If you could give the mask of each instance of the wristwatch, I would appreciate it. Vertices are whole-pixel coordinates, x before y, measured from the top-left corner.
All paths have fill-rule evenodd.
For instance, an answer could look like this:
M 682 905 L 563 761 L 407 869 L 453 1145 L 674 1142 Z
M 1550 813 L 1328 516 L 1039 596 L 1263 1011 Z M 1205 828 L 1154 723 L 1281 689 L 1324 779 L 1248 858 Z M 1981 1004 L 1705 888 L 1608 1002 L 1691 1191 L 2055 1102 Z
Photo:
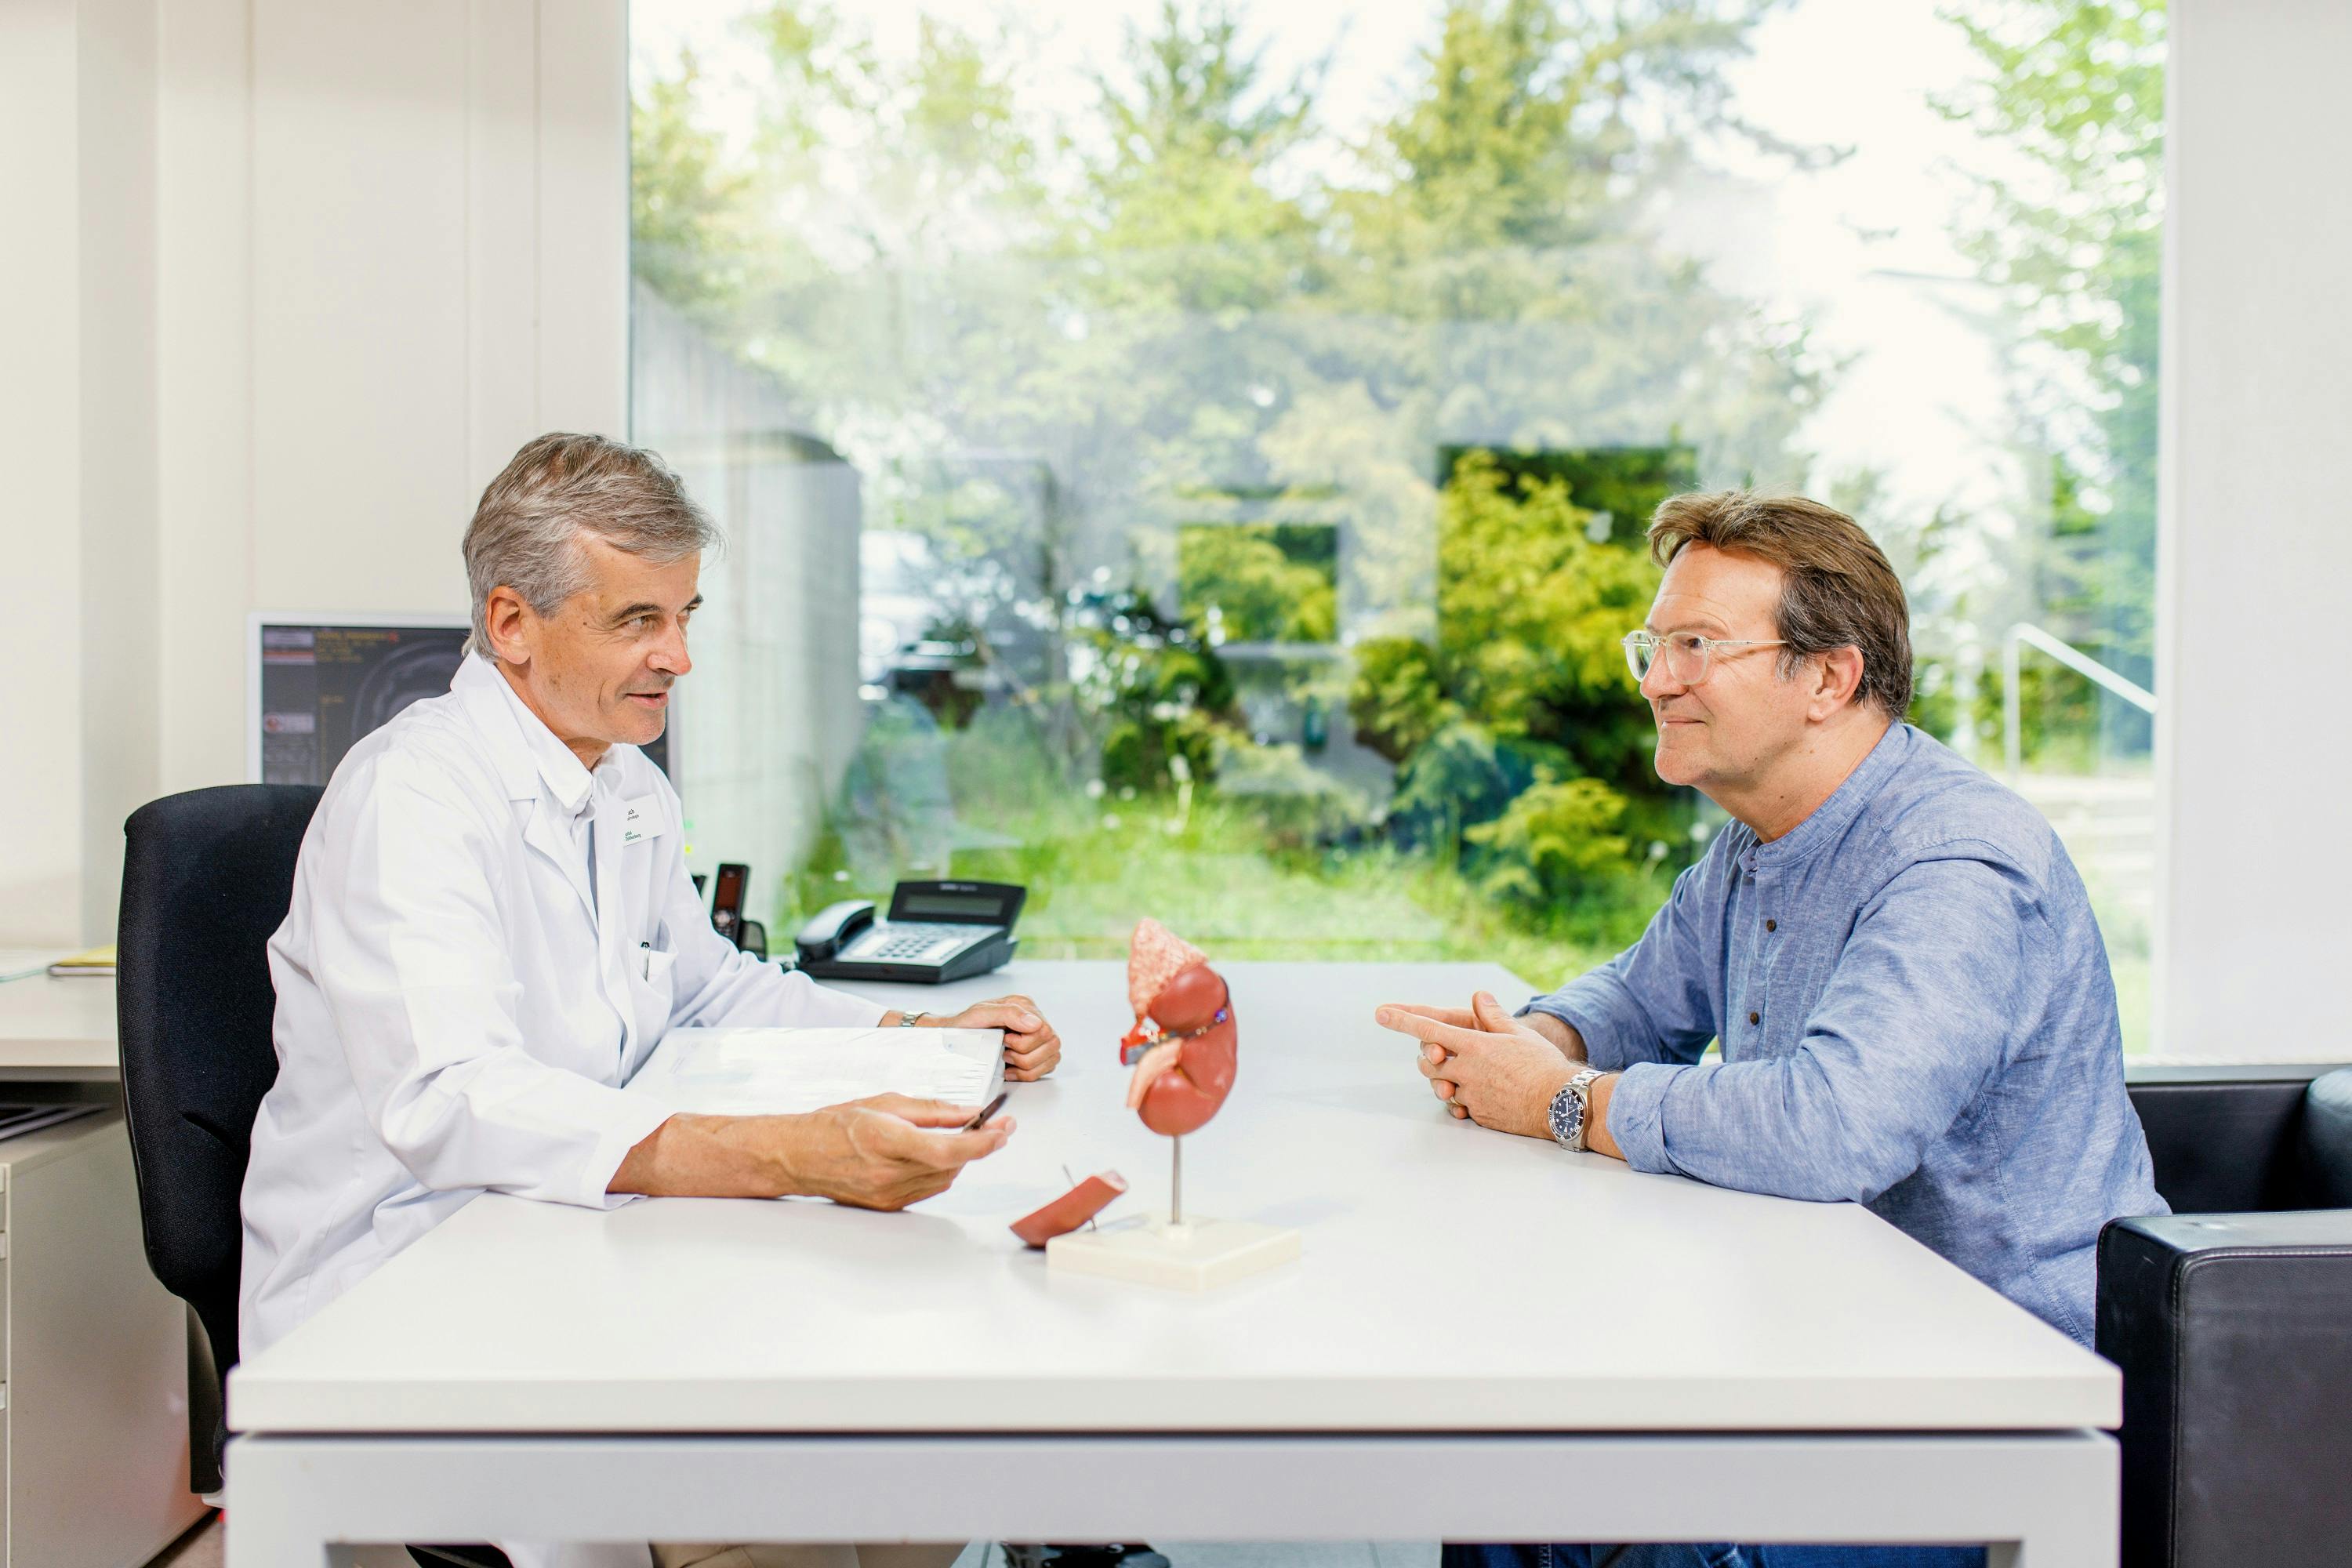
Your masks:
M 1587 1067 L 1572 1077 L 1552 1100 L 1549 1114 L 1549 1130 L 1556 1142 L 1563 1148 L 1573 1152 L 1587 1152 L 1586 1123 L 1591 1085 L 1603 1074 L 1598 1068 Z
M 904 1010 L 898 1027 L 916 1027 L 920 1020 L 933 1016 L 928 1012 L 921 1010 Z

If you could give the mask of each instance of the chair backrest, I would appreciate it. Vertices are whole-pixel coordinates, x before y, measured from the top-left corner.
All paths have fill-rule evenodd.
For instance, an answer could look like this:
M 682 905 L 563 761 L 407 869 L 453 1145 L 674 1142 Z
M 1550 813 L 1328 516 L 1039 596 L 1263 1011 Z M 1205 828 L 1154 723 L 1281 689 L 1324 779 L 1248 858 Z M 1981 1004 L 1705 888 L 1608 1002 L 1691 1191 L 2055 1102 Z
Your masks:
M 2270 1212 L 2308 1206 L 2296 1149 L 2306 1086 L 2302 1078 L 2249 1078 L 2136 1082 L 2128 1091 L 2147 1139 L 2157 1189 L 2176 1214 Z
M 2321 1207 L 2352 1207 L 2352 1068 L 2342 1068 L 2315 1079 L 2306 1091 L 2303 1132 L 2303 1154 L 2312 1203 Z
M 271 1030 L 275 1002 L 265 944 L 288 913 L 297 854 L 322 791 L 315 786 L 247 784 L 203 789 L 154 800 L 130 816 L 118 932 L 118 1023 L 122 1085 L 148 1261 L 158 1280 L 194 1309 L 210 1340 L 213 1362 L 223 1376 L 237 1359 L 236 1314 L 242 1235 L 239 1205 L 254 1118 L 278 1071 Z

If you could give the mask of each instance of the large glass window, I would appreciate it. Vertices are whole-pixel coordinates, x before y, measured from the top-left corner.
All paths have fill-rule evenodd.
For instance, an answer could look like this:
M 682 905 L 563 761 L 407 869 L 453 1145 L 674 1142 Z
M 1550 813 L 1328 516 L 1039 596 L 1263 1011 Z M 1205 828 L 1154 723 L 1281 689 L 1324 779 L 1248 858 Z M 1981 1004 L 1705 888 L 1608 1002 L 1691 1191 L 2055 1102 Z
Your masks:
M 751 861 L 753 913 L 777 924 L 908 875 L 982 875 L 1027 883 L 1026 953 L 1111 955 L 1148 911 L 1224 957 L 1492 957 L 1549 984 L 1630 941 L 1718 820 L 1650 771 L 1650 726 L 1617 647 L 1655 587 L 1640 530 L 1658 499 L 1690 487 L 1793 486 L 1853 511 L 1888 548 L 1911 590 L 1920 667 L 1916 721 L 2013 782 L 2053 819 L 2095 895 L 2133 1039 L 2144 1036 L 2154 846 L 2149 737 L 2163 10 L 2147 0 L 1877 0 L 1164 4 L 1158 0 L 869 0 L 856 7 L 712 0 L 638 6 L 634 31 L 634 436 L 667 454 L 728 527 L 674 750 L 697 862 Z

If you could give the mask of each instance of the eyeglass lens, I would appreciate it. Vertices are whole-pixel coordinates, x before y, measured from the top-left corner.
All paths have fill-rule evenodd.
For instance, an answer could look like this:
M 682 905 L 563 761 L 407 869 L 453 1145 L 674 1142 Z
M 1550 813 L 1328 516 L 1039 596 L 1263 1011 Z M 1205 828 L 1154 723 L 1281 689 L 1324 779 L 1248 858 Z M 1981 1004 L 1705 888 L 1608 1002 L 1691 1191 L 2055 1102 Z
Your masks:
M 1680 683 L 1695 685 L 1705 679 L 1710 648 L 1706 638 L 1693 633 L 1678 633 L 1662 638 L 1638 633 L 1629 636 L 1625 641 L 1628 667 L 1637 682 L 1645 679 L 1661 656 L 1666 658 L 1668 677 Z

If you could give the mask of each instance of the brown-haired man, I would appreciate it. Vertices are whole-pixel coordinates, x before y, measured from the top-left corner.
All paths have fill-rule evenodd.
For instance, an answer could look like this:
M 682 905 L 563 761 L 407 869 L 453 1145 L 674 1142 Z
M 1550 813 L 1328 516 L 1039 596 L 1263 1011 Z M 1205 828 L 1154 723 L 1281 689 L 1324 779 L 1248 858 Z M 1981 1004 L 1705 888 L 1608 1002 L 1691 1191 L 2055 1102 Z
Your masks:
M 1628 660 L 1656 720 L 1658 775 L 1701 790 L 1733 817 L 1631 949 L 1510 1016 L 1484 993 L 1465 1010 L 1384 1004 L 1377 1018 L 1422 1040 L 1421 1069 L 1454 1117 L 1728 1187 L 1804 1199 L 1857 1201 L 2076 1339 L 2091 1341 L 2095 1237 L 2111 1217 L 2166 1212 L 2125 1087 L 2113 980 L 2083 885 L 2047 823 L 2020 798 L 1904 721 L 1912 683 L 1906 602 L 1892 566 L 1854 521 L 1819 503 L 1734 491 L 1669 499 L 1649 531 L 1664 574 L 1645 626 L 1627 636 Z M 1916 1567 L 1982 1562 L 1980 1548 L 1635 1547 L 1604 1559 L 1619 1568 L 1672 1563 L 1719 1568 Z M 1540 1550 L 1563 1568 L 1592 1562 L 1595 1549 L 1450 1546 L 1448 1568 L 1505 1568 Z

